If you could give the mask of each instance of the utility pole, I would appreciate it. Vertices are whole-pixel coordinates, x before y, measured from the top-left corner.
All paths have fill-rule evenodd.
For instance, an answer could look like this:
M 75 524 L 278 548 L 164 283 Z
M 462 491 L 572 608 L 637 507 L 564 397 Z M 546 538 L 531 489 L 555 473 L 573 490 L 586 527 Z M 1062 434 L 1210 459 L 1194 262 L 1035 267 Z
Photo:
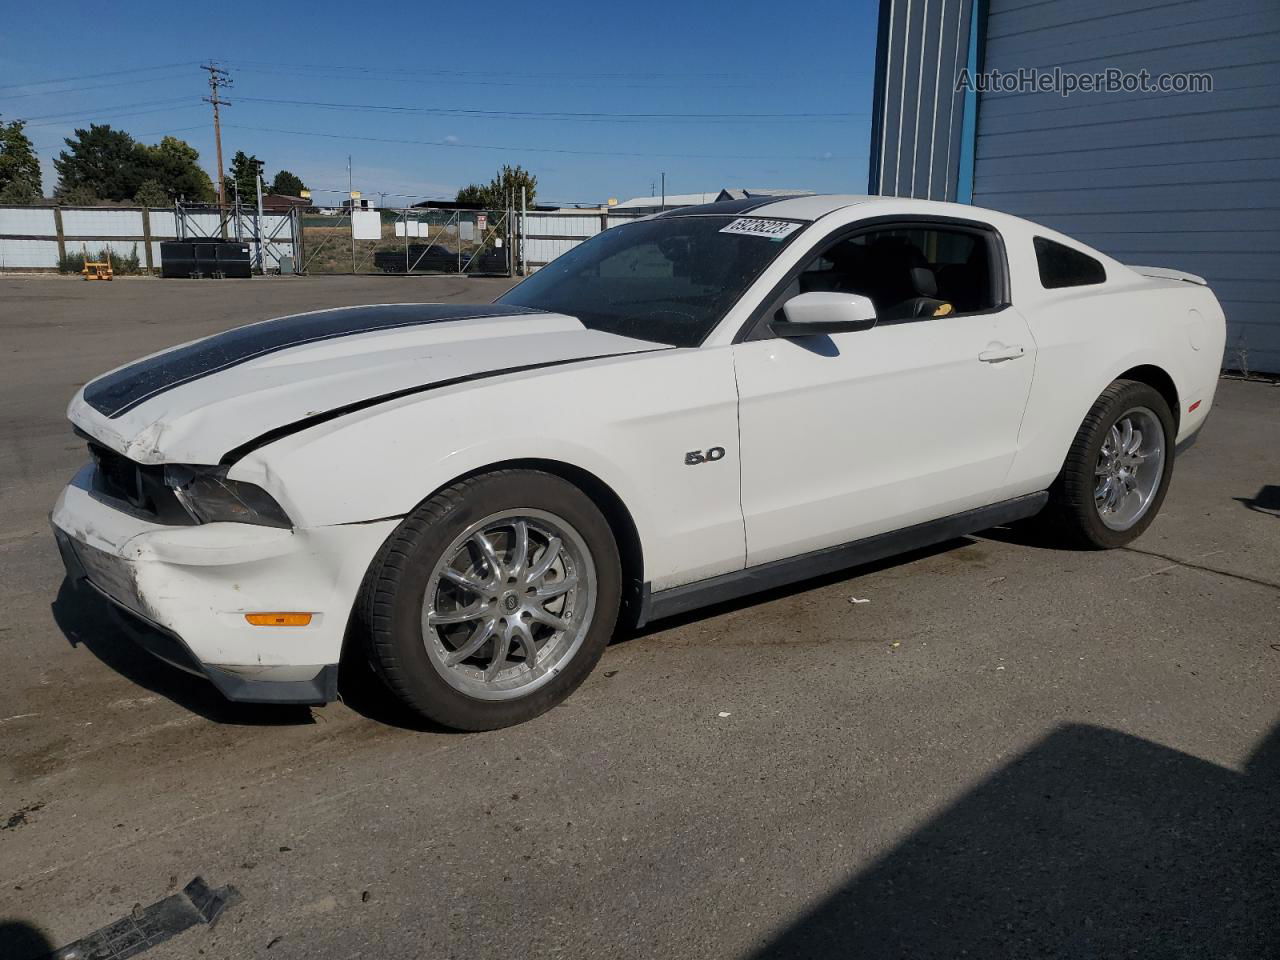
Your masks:
M 665 211 L 665 172 L 661 172 L 661 211 Z
M 262 236 L 263 206 L 263 178 L 262 173 L 263 165 L 260 160 L 256 173 L 257 203 L 257 215 L 255 223 L 255 237 L 257 244 L 257 259 L 259 272 L 265 275 L 265 263 Z
M 348 203 L 349 219 L 351 227 L 351 250 L 352 274 L 356 274 L 356 247 L 354 214 L 356 209 L 353 185 L 352 160 L 351 155 L 348 155 L 347 163 L 349 188 L 348 193 Z
M 223 157 L 220 130 L 220 106 L 224 105 L 231 106 L 230 102 L 221 98 L 219 93 L 220 89 L 232 86 L 233 81 L 227 71 L 217 66 L 216 60 L 200 66 L 209 73 L 210 96 L 201 99 L 212 104 L 213 108 L 214 127 L 216 148 L 218 204 L 220 209 L 225 206 L 225 191 Z

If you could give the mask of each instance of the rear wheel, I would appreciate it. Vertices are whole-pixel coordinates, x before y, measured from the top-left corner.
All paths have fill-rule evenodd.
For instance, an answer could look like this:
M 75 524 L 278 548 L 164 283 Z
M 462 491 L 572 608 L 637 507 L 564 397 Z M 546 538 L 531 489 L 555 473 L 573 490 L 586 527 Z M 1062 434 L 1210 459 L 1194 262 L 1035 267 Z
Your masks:
M 470 730 L 492 729 L 531 719 L 563 700 L 588 676 L 609 640 L 617 618 L 621 579 L 619 555 L 606 519 L 587 496 L 563 479 L 536 471 L 501 471 L 465 480 L 437 493 L 409 515 L 385 545 L 367 579 L 360 610 L 373 666 L 392 691 L 412 710 L 443 725 Z
M 1174 419 L 1165 399 L 1153 388 L 1141 382 L 1121 380 L 1113 382 L 1100 396 L 1079 429 L 1061 473 L 1050 490 L 1050 502 L 1045 515 L 1063 536 L 1076 544 L 1093 548 L 1115 548 L 1135 540 L 1153 521 L 1165 497 L 1173 467 Z

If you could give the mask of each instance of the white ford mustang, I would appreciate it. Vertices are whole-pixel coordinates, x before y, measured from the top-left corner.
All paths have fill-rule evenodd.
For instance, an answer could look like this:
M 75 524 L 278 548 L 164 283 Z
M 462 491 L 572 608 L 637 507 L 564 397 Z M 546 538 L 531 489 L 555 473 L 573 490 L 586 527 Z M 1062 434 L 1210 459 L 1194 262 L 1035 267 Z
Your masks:
M 819 197 L 728 202 L 671 212 L 611 229 L 580 245 L 487 306 L 408 304 L 335 309 L 265 321 L 173 348 L 101 376 L 73 398 L 68 415 L 94 456 L 60 496 L 51 518 L 68 570 L 111 600 L 150 651 L 211 681 L 232 700 L 321 703 L 335 698 L 343 643 L 358 644 L 390 690 L 414 711 L 455 728 L 487 729 L 529 719 L 568 696 L 595 665 L 620 619 L 632 625 L 1045 512 L 1061 535 L 1092 548 L 1124 545 L 1150 525 L 1168 488 L 1176 449 L 1197 434 L 1211 405 L 1225 340 L 1223 311 L 1201 278 L 1165 269 L 1126 266 L 1062 235 L 1017 218 L 966 206 L 885 198 Z

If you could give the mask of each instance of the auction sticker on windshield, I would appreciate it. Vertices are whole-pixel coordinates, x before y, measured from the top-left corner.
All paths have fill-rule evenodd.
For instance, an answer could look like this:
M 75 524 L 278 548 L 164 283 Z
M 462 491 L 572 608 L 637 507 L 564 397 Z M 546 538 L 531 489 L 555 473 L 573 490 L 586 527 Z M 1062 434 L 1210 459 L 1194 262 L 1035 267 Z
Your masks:
M 755 218 L 738 218 L 718 232 L 722 233 L 758 236 L 773 240 L 781 240 L 800 228 L 802 224 L 796 222 Z

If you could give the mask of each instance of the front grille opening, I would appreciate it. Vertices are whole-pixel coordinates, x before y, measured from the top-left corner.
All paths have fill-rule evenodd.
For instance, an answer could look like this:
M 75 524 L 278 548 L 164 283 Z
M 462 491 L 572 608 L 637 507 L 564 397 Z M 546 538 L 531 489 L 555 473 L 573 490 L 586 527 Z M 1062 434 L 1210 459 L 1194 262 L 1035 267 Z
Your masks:
M 93 488 L 96 494 L 124 511 L 156 523 L 171 525 L 194 525 L 194 521 L 181 505 L 173 492 L 164 482 L 164 466 L 139 464 L 116 452 L 92 442 L 87 445 L 95 465 Z

